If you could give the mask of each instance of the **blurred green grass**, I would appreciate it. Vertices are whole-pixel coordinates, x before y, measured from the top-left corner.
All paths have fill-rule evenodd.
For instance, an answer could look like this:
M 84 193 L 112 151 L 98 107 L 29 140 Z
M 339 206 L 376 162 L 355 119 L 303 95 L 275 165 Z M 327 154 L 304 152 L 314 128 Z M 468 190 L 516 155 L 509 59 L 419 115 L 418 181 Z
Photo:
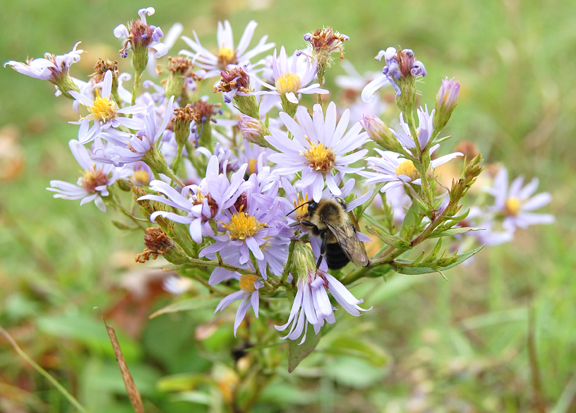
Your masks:
M 533 310 L 535 342 L 546 405 L 558 413 L 575 410 L 573 376 L 576 369 L 576 289 L 571 281 L 576 267 L 574 235 L 575 230 L 576 100 L 575 87 L 576 47 L 575 3 L 554 1 L 451 1 L 359 2 L 353 7 L 346 1 L 297 1 L 141 2 L 4 0 L 0 17 L 0 60 L 7 61 L 68 52 L 79 39 L 86 51 L 102 50 L 115 60 L 119 42 L 112 36 L 113 27 L 136 17 L 137 8 L 154 5 L 157 13 L 149 20 L 167 31 L 173 22 L 181 22 L 187 35 L 196 29 L 202 41 L 214 46 L 217 20 L 229 19 L 238 39 L 248 20 L 259 21 L 256 36 L 270 34 L 270 40 L 291 50 L 303 46 L 302 34 L 328 24 L 352 39 L 346 45 L 346 57 L 361 71 L 382 69 L 372 56 L 387 46 L 411 47 L 430 73 L 421 85 L 424 103 L 432 104 L 442 77 L 455 77 L 462 82 L 461 100 L 448 128 L 455 140 L 475 140 L 488 161 L 505 163 L 513 175 L 541 178 L 539 190 L 552 192 L 554 199 L 548 210 L 557 217 L 556 225 L 532 228 L 517 235 L 514 243 L 483 250 L 472 265 L 449 271 L 449 283 L 436 276 L 421 276 L 418 282 L 406 276 L 392 278 L 389 283 L 370 281 L 364 285 L 378 289 L 366 301 L 375 307 L 367 327 L 370 337 L 389 351 L 394 362 L 384 378 L 375 375 L 367 387 L 344 381 L 348 370 L 368 368 L 328 354 L 325 376 L 312 384 L 319 393 L 310 399 L 295 378 L 284 378 L 274 388 L 309 402 L 309 410 L 392 411 L 406 401 L 424 400 L 436 411 L 536 411 L 527 346 L 528 314 Z M 92 307 L 107 308 L 119 299 L 117 285 L 121 270 L 113 253 L 123 251 L 137 252 L 141 242 L 137 236 L 119 231 L 93 206 L 53 199 L 46 189 L 50 179 L 74 180 L 78 171 L 66 143 L 76 135 L 76 127 L 66 124 L 68 102 L 54 98 L 51 85 L 19 75 L 8 68 L 0 71 L 0 126 L 17 125 L 26 166 L 16 179 L 0 182 L 0 324 L 14 332 L 28 354 L 53 366 L 51 373 L 94 411 L 130 411 L 112 357 L 105 344 L 105 331 L 88 324 L 98 319 Z M 136 379 L 152 411 L 188 411 L 187 402 L 171 402 L 167 394 L 155 389 L 155 381 L 162 375 L 190 372 L 203 373 L 209 369 L 190 344 L 195 326 L 206 320 L 187 315 L 176 315 L 148 323 L 141 341 L 126 339 L 125 350 L 131 355 Z M 62 397 L 16 359 L 10 348 L 1 341 L 0 381 L 25 389 L 29 411 L 72 411 Z M 268 392 L 259 411 L 277 411 L 282 396 Z M 86 76 L 91 69 L 80 64 L 73 71 Z M 352 321 L 336 328 L 354 328 Z M 337 64 L 328 77 L 340 72 Z M 462 407 L 462 399 L 474 410 Z M 256 4 L 269 6 L 255 10 Z

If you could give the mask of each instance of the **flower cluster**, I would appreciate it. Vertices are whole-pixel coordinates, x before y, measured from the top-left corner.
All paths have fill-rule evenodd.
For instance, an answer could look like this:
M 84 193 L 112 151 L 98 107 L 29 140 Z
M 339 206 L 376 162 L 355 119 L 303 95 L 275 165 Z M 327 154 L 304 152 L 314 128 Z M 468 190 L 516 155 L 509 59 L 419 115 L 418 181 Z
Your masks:
M 198 282 L 223 297 L 215 311 L 222 311 L 236 300 L 241 300 L 233 325 L 236 335 L 251 306 L 257 318 L 263 304 L 277 330 L 288 332 L 282 338 L 304 343 L 309 323 L 317 335 L 325 324 L 336 322 L 335 312 L 339 307 L 356 318 L 363 312 L 362 303 L 347 287 L 364 276 L 380 277 L 388 271 L 440 272 L 472 255 L 448 255 L 437 248 L 427 258 L 410 261 L 398 258 L 430 237 L 457 239 L 475 229 L 472 224 L 488 229 L 475 238 L 491 244 L 510 239 L 515 228 L 554 221 L 551 215 L 532 213 L 552 200 L 548 193 L 533 196 L 538 184 L 536 179 L 524 186 L 520 177 L 509 186 L 506 169 L 502 167 L 487 192 L 494 197 L 494 205 L 473 207 L 467 218 L 461 211 L 464 197 L 482 172 L 481 156 L 469 156 L 469 150 L 451 152 L 440 146 L 448 137 L 440 136 L 457 104 L 460 85 L 455 79 L 444 79 L 433 110 L 415 107 L 416 79 L 426 75 L 426 69 L 411 50 L 384 49 L 376 57 L 386 59 L 381 75 L 361 75 L 349 64 L 344 65 L 349 75 L 335 79 L 344 90 L 342 102 L 322 100 L 329 92 L 322 86 L 334 52 L 344 59 L 343 43 L 350 38 L 326 27 L 304 35 L 309 47 L 288 54 L 284 45 L 265 56 L 276 45 L 263 36 L 255 47 L 249 48 L 258 24 L 251 20 L 236 46 L 229 21 L 218 24 L 215 49 L 202 45 L 197 38 L 181 37 L 188 48 L 168 58 L 166 80 L 140 80 L 150 59 L 164 56 L 174 41 L 174 30 L 168 42 L 161 44 L 162 30 L 146 23 L 154 8 L 140 9 L 139 20 L 114 28 L 114 35 L 124 40 L 121 57 L 133 52 L 134 86 L 132 94 L 122 86 L 133 76 L 119 72 L 114 62 L 99 60 L 92 81 L 84 82 L 70 77 L 70 66 L 80 59 L 81 50 L 22 63 L 11 61 L 5 63 L 20 73 L 54 83 L 60 95 L 70 98 L 79 118 L 70 123 L 78 126 L 78 139 L 70 141 L 70 149 L 83 170 L 76 184 L 53 180 L 48 190 L 56 192 L 55 197 L 94 203 L 102 211 L 119 210 L 140 229 L 146 230 L 146 251 L 138 256 L 139 262 L 161 255 L 182 270 L 182 278 L 172 278 L 166 289 L 178 293 L 195 290 L 189 284 Z M 377 91 L 385 86 L 384 93 L 395 93 L 399 112 L 397 126 L 391 128 L 381 119 L 385 106 Z M 463 174 L 452 181 L 451 187 L 441 184 L 438 169 L 449 161 L 460 162 L 464 157 Z M 125 192 L 130 192 L 148 223 L 145 229 L 137 210 L 125 207 Z M 366 242 L 376 243 L 375 253 L 367 254 Z M 309 104 L 307 95 L 315 95 L 316 104 Z M 203 89 L 215 92 L 210 96 L 202 95 Z

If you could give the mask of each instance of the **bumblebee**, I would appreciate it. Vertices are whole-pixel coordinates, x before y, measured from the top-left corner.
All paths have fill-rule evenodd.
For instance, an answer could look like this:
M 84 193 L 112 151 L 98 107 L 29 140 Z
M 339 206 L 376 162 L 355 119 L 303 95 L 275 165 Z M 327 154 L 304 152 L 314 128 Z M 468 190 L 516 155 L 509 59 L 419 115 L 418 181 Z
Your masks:
M 359 239 L 346 211 L 346 203 L 340 198 L 334 199 L 322 199 L 318 202 L 310 201 L 304 203 L 291 212 L 307 205 L 308 211 L 304 214 L 298 217 L 296 222 L 290 226 L 295 226 L 301 224 L 305 226 L 309 232 L 321 238 L 321 254 L 317 263 L 318 269 L 325 257 L 329 269 L 337 270 L 343 267 L 351 261 L 358 266 L 368 266 L 369 260 L 364 245 Z

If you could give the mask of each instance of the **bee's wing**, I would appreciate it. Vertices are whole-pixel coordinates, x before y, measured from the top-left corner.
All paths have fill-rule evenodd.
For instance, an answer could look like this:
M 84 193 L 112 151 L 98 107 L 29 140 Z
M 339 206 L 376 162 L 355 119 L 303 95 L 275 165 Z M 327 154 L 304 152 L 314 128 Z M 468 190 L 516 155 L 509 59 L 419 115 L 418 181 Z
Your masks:
M 325 224 L 335 237 L 344 252 L 350 260 L 357 266 L 367 266 L 369 262 L 369 259 L 363 242 L 360 241 L 352 224 L 347 224 L 343 226 L 336 226 L 331 222 L 325 220 L 321 221 Z

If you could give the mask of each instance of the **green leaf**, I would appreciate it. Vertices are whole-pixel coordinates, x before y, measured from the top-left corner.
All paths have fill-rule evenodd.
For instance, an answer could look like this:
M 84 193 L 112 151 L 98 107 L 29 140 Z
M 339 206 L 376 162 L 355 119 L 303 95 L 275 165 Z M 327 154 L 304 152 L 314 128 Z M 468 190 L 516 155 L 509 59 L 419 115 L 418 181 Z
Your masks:
M 421 208 L 417 202 L 413 202 L 408 210 L 404 219 L 400 235 L 402 239 L 407 240 L 411 239 L 413 235 L 417 232 L 419 226 L 420 226 L 423 216 L 421 213 Z
M 438 232 L 436 231 L 431 234 L 429 238 L 443 237 L 448 236 L 453 236 L 466 233 L 472 231 L 477 231 L 484 230 L 484 228 L 474 227 L 459 227 L 457 228 L 450 228 L 445 230 L 441 230 Z
M 321 336 L 321 332 L 317 334 L 313 334 L 313 331 L 310 331 L 306 336 L 305 342 L 299 345 L 299 341 L 295 340 L 289 340 L 288 365 L 288 372 L 292 373 L 299 364 L 303 360 L 309 355 L 313 352 L 320 340 Z
M 213 297 L 196 297 L 173 303 L 153 313 L 149 318 L 151 319 L 163 314 L 184 311 L 205 309 L 206 308 L 216 308 L 221 299 Z
M 410 244 L 396 236 L 389 234 L 385 232 L 379 228 L 375 227 L 366 226 L 366 230 L 371 234 L 376 236 L 388 245 L 392 246 L 397 248 L 404 249 L 409 247 Z
M 395 271 L 403 274 L 412 275 L 417 275 L 429 273 L 433 273 L 446 270 L 458 265 L 474 255 L 480 251 L 484 246 L 483 245 L 471 251 L 461 255 L 457 255 L 457 260 L 449 265 L 442 267 L 433 268 L 429 266 L 418 266 L 414 267 L 410 266 L 413 262 L 401 260 L 398 260 L 391 264 L 394 270 Z

